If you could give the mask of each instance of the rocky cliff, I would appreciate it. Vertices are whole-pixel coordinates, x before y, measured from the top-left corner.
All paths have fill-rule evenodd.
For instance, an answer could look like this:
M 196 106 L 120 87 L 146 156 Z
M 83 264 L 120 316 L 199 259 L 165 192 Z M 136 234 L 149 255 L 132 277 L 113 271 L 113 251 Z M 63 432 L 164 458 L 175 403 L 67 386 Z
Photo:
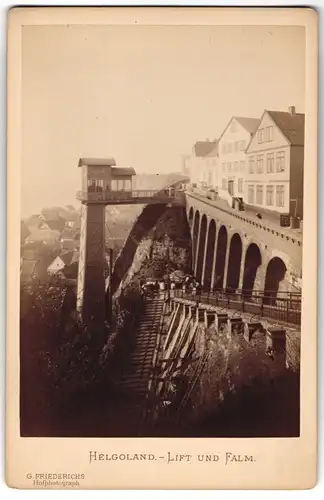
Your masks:
M 112 280 L 113 292 L 119 291 L 129 285 L 133 280 L 148 279 L 157 280 L 166 278 L 168 273 L 177 270 L 187 272 L 191 271 L 191 245 L 190 232 L 186 217 L 185 209 L 181 207 L 167 207 L 163 205 L 146 207 L 136 222 L 115 264 Z
M 200 356 L 206 350 L 210 351 L 206 364 L 192 392 L 189 406 L 186 411 L 186 417 L 189 435 L 229 437 L 250 437 L 299 436 L 299 333 L 293 329 L 287 329 L 286 356 L 286 363 L 267 354 L 264 334 L 257 332 L 248 344 L 242 335 L 227 336 L 226 329 L 216 331 L 214 325 L 208 328 L 204 325 L 199 324 L 195 345 L 195 356 Z M 195 369 L 194 365 L 187 370 L 188 384 L 190 385 Z M 290 353 L 293 345 L 293 354 Z

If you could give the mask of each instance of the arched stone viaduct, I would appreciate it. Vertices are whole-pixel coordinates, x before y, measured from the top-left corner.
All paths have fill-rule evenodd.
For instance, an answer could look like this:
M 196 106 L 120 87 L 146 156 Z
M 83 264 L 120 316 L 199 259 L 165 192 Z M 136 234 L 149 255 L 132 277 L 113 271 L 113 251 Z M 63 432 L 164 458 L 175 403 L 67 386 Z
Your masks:
M 294 278 L 301 278 L 302 260 L 302 248 L 301 237 L 288 229 L 275 226 L 256 218 L 249 217 L 242 212 L 235 212 L 231 209 L 218 208 L 210 203 L 190 194 L 186 194 L 186 205 L 187 215 L 192 237 L 193 261 L 193 267 L 196 277 L 206 290 L 226 288 L 232 290 L 242 290 L 248 295 L 254 290 L 264 291 L 271 295 L 276 295 L 278 291 L 298 291 L 293 283 Z

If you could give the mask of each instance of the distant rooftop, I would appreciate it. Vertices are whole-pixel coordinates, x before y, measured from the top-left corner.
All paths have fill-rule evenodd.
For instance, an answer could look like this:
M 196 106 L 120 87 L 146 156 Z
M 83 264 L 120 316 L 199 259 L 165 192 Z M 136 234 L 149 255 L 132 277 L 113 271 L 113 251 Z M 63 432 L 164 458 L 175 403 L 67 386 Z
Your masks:
M 240 117 L 234 116 L 233 118 L 243 127 L 251 134 L 255 134 L 254 133 L 257 129 L 260 123 L 260 119 L 245 117 Z
M 216 140 L 211 141 L 207 140 L 208 141 L 197 141 L 194 146 L 194 152 L 197 157 L 204 157 L 212 153 L 212 152 L 217 146 L 218 141 Z
M 67 221 L 74 221 L 77 219 L 77 215 L 76 211 L 72 211 L 67 209 L 68 208 L 60 207 L 52 207 L 48 208 L 44 208 L 41 213 L 45 221 L 56 221 L 60 219 L 61 218 Z

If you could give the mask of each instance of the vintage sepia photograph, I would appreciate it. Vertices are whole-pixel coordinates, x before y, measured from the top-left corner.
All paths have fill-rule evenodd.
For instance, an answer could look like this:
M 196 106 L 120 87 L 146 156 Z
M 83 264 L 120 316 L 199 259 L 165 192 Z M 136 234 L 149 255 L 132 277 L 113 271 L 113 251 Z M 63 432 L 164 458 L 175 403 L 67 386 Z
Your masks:
M 317 329 L 317 14 L 310 9 L 216 8 L 16 8 L 11 9 L 8 16 L 7 223 L 6 439 L 6 482 L 15 489 L 306 489 L 316 485 Z
M 22 118 L 20 275 L 20 358 L 19 409 L 21 437 L 78 437 L 295 438 L 300 436 L 300 373 L 303 272 L 302 260 L 305 158 L 305 28 L 301 26 L 236 26 L 192 25 L 23 25 L 21 35 L 21 66 Z

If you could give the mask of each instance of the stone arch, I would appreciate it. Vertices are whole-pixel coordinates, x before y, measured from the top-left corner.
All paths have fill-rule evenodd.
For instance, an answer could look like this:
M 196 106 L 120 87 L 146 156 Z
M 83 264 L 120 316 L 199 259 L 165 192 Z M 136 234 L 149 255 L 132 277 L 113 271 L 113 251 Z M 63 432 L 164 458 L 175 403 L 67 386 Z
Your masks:
M 194 211 L 193 207 L 190 207 L 190 209 L 188 213 L 188 220 L 189 228 L 191 229 L 193 222 Z
M 242 252 L 242 241 L 240 236 L 237 232 L 233 234 L 230 243 L 229 255 L 227 275 L 227 280 L 226 287 L 231 290 L 236 291 L 239 285 L 241 264 Z
M 199 232 L 200 216 L 199 210 L 198 209 L 195 213 L 194 217 L 192 238 L 192 242 L 193 262 L 193 271 L 195 268 L 196 258 L 197 252 L 198 236 Z
M 198 246 L 197 267 L 196 272 L 196 276 L 197 280 L 198 280 L 200 284 L 202 280 L 202 276 L 204 261 L 204 254 L 207 232 L 207 216 L 203 213 L 201 220 L 200 232 Z
M 261 252 L 259 246 L 255 243 L 250 243 L 246 251 L 243 279 L 243 293 L 248 296 L 251 296 L 252 292 L 254 288 L 258 269 L 262 263 L 262 259 Z
M 212 274 L 213 262 L 214 252 L 216 237 L 216 224 L 214 219 L 212 219 L 209 224 L 208 228 L 207 241 L 207 247 L 205 265 L 204 282 L 203 284 L 205 289 L 210 289 L 212 280 Z
M 214 276 L 214 288 L 218 289 L 223 287 L 224 276 L 225 268 L 225 263 L 227 244 L 228 236 L 226 227 L 223 224 L 219 229 L 217 242 L 216 259 L 215 269 Z
M 269 262 L 267 266 L 264 291 L 265 295 L 265 303 L 271 303 L 277 296 L 280 286 L 280 284 L 284 281 L 287 270 L 286 264 L 284 262 L 280 257 L 273 257 Z

